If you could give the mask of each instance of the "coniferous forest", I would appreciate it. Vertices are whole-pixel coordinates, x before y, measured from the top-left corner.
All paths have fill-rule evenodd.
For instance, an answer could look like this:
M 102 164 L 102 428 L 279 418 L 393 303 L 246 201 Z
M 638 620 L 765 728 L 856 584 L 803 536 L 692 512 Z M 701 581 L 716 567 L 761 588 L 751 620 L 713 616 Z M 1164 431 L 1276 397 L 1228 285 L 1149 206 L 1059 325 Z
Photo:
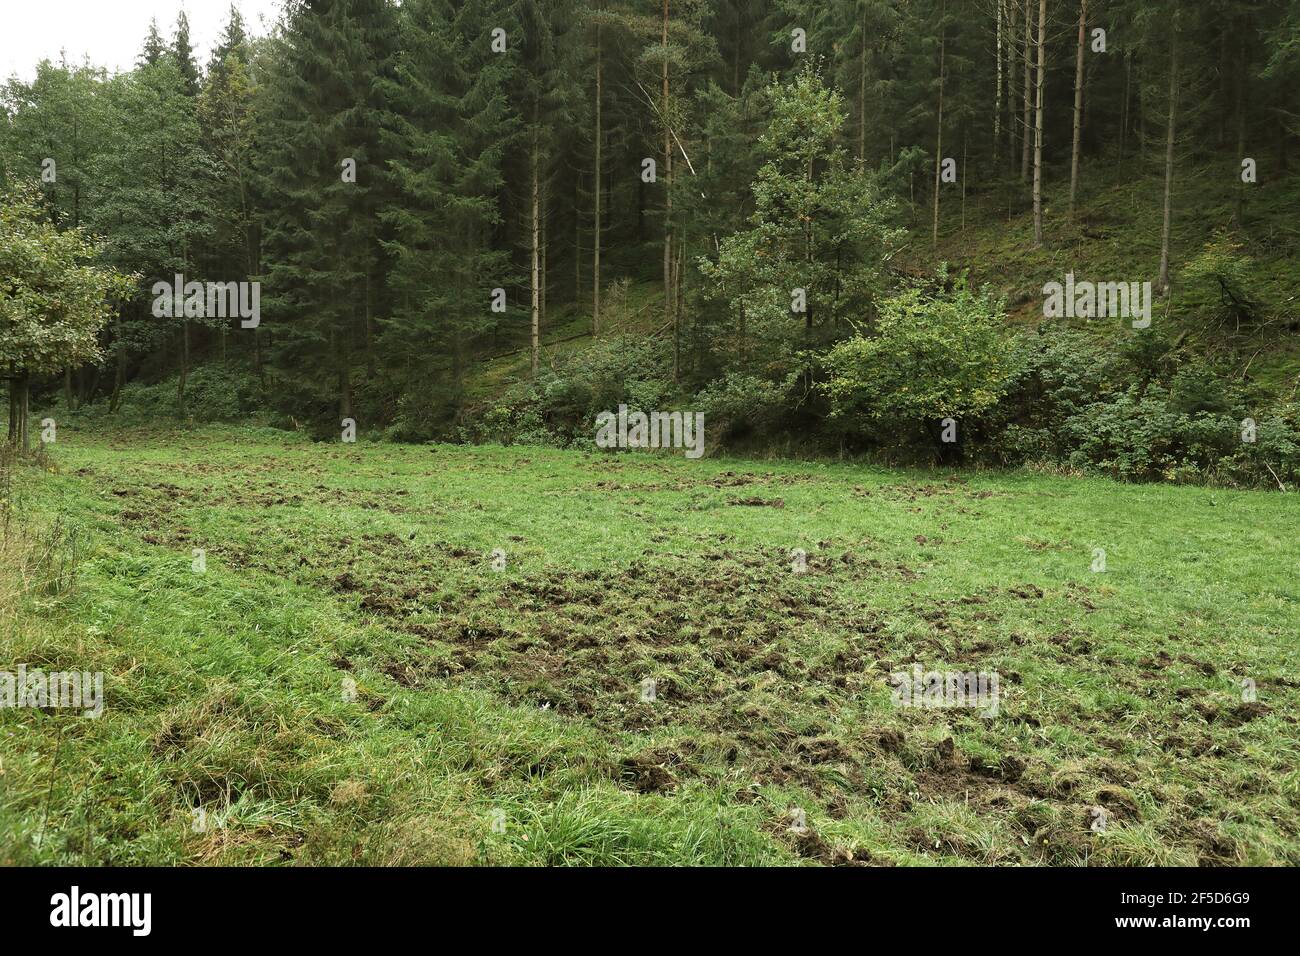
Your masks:
M 342 0 L 288 3 L 270 35 L 251 36 L 236 7 L 207 63 L 196 58 L 184 14 L 142 37 L 136 69 L 111 76 L 89 63 L 41 63 L 34 80 L 4 87 L 0 158 L 8 199 L 51 228 L 94 238 L 98 262 L 129 282 L 86 347 L 27 361 L 18 345 L 5 351 L 22 402 L 201 421 L 252 417 L 325 436 L 351 418 L 361 433 L 407 440 L 585 442 L 602 408 L 698 407 L 720 446 L 820 452 L 882 452 L 892 460 L 1042 461 L 1135 479 L 1208 478 L 1273 487 L 1297 479 L 1295 159 L 1300 13 L 1285 0 L 1188 4 L 987 0 L 575 2 Z M 1131 328 L 1104 309 L 1045 308 L 1045 283 L 1151 283 L 1149 328 Z M 258 318 L 191 307 L 154 315 L 155 282 L 259 283 Z M 1259 421 L 1263 439 L 1242 450 L 1242 419 Z M 958 442 L 939 441 L 942 419 L 962 422 Z M 933 376 L 924 390 L 895 388 L 919 375 Z
M 692 865 L 1271 866 L 1300 864 L 1297 758 L 1300 482 L 1300 2 L 1285 0 L 290 0 L 256 25 L 231 5 L 216 44 L 196 44 L 185 11 L 143 24 L 133 67 L 111 71 L 74 50 L 0 81 L 0 373 L 9 411 L 0 480 L 0 863 L 27 865 Z

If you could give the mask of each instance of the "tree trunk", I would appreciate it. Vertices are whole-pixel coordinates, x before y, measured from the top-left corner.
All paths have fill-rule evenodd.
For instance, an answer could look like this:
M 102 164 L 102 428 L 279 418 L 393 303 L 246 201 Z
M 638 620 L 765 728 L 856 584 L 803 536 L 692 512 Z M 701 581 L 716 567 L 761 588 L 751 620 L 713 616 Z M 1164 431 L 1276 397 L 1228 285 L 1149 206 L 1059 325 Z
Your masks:
M 8 438 L 11 444 L 25 453 L 29 450 L 28 418 L 29 414 L 29 374 L 25 371 L 11 372 L 10 385 L 10 412 Z
M 1137 89 L 1138 89 L 1137 102 L 1139 115 L 1138 125 L 1139 150 L 1142 159 L 1146 159 L 1148 147 L 1148 130 L 1147 121 L 1148 115 L 1146 90 L 1143 81 L 1146 71 L 1139 63 Z
M 968 132 L 965 127 L 965 122 L 962 125 L 962 143 L 963 147 L 962 156 L 963 156 L 961 170 L 961 230 L 963 234 L 966 227 L 966 196 L 967 174 L 967 162 Z
M 1023 102 L 1021 172 L 1020 176 L 1022 183 L 1027 182 L 1029 170 L 1032 114 L 1031 88 L 1032 84 L 1031 62 L 1032 32 L 1031 0 L 1025 0 L 1023 31 L 1024 35 L 1023 54 Z
M 548 253 L 549 245 L 548 238 L 547 189 L 543 187 L 541 199 L 541 254 L 540 277 L 540 324 L 545 326 L 547 313 L 547 301 Z
M 1042 158 L 1045 74 L 1045 40 L 1047 0 L 1040 0 L 1037 46 L 1037 68 L 1035 87 L 1034 172 L 1033 187 L 1034 227 L 1035 247 L 1040 247 L 1043 243 L 1042 212 Z
M 1233 223 L 1238 228 L 1242 227 L 1244 216 L 1245 183 L 1241 179 L 1242 169 L 1240 164 L 1245 157 L 1246 141 L 1246 114 L 1245 91 L 1247 80 L 1248 59 L 1246 35 L 1244 27 L 1240 33 L 1239 51 L 1240 55 L 1236 78 L 1235 101 L 1235 109 L 1237 124 L 1237 147 L 1236 152 L 1237 164 L 1236 173 L 1237 177 L 1236 192 L 1233 209 Z
M 188 376 L 189 362 L 189 324 L 188 319 L 182 319 L 182 328 L 181 368 L 178 383 L 178 401 L 179 413 L 182 419 L 187 417 L 186 389 Z
M 582 260 L 581 237 L 581 218 L 580 214 L 581 202 L 581 174 L 575 171 L 575 194 L 574 213 L 575 237 L 574 246 L 575 278 L 574 295 L 573 299 L 575 310 L 581 310 L 582 279 L 581 270 Z
M 1084 92 L 1084 65 L 1087 0 L 1081 0 L 1077 42 L 1073 128 L 1069 217 L 1073 220 L 1075 209 L 1079 174 L 1082 128 L 1082 116 Z
M 600 25 L 598 23 L 596 35 L 595 145 L 594 178 L 595 182 L 593 244 L 593 297 L 592 330 L 593 338 L 599 336 L 600 330 L 601 254 L 602 224 L 602 188 L 603 184 L 602 165 L 602 89 L 603 85 L 602 38 Z
M 330 333 L 330 346 L 335 358 L 337 373 L 339 401 L 339 414 L 341 419 L 353 418 L 350 372 L 351 360 L 347 333 L 349 328 L 345 325 L 342 330 Z
M 932 246 L 937 245 L 939 220 L 942 155 L 942 138 L 946 44 L 946 26 L 942 21 L 946 13 L 946 2 L 941 8 L 941 41 L 940 56 L 935 166 L 932 226 Z
M 17 421 L 18 397 L 17 375 L 11 362 L 9 370 L 8 385 L 9 412 L 8 417 L 7 440 L 12 447 L 16 444 L 18 434 Z
M 864 9 L 862 21 L 862 40 L 859 85 L 859 131 L 858 158 L 864 169 L 866 164 L 866 142 L 867 108 L 866 101 L 868 48 L 867 27 L 867 15 Z
M 1019 6 L 1016 0 L 1008 0 L 1007 8 L 1008 14 L 1008 29 L 1006 46 L 1007 60 L 1006 68 L 1007 80 L 1006 120 L 1008 147 L 1008 163 L 1014 172 L 1015 152 L 1017 143 L 1016 128 L 1016 90 L 1015 86 L 1016 66 L 1018 54 L 1016 42 Z
M 1169 284 L 1170 240 L 1172 217 L 1172 185 L 1174 169 L 1176 126 L 1179 87 L 1178 80 L 1178 23 L 1176 13 L 1171 38 L 1170 75 L 1165 167 L 1164 205 L 1160 268 L 1157 285 L 1162 294 L 1167 291 Z
M 372 298 L 372 287 L 369 264 L 364 279 L 364 312 L 365 332 L 367 375 L 368 380 L 373 380 L 377 375 L 377 364 L 375 355 Z
M 1128 129 L 1131 123 L 1130 111 L 1131 100 L 1132 59 L 1130 50 L 1125 49 L 1125 80 L 1123 100 L 1121 108 L 1120 130 L 1117 162 L 1117 166 L 1122 166 L 1125 154 Z
M 531 155 L 531 271 L 530 282 L 531 304 L 531 371 L 534 378 L 538 374 L 539 362 L 540 294 L 539 260 L 540 218 L 539 151 L 538 135 L 534 127 Z M 536 109 L 533 119 L 536 123 Z
M 126 307 L 126 303 L 119 303 L 116 315 L 115 326 L 115 374 L 113 390 L 110 402 L 110 412 L 114 412 L 118 409 L 125 376 L 125 342 L 123 336 L 122 312 Z
M 663 254 L 663 278 L 665 318 L 666 324 L 671 326 L 675 341 L 677 336 L 676 315 L 673 291 L 672 262 L 673 237 L 671 227 L 672 203 L 672 178 L 673 158 L 671 146 L 671 136 L 669 106 L 669 69 L 667 56 L 669 16 L 669 0 L 663 0 L 662 43 L 664 57 L 662 67 L 662 119 L 664 128 L 665 184 L 665 208 Z M 678 375 L 678 365 L 675 355 L 673 371 L 674 380 Z
M 1001 155 L 1001 134 L 1003 91 L 1004 87 L 1003 70 L 1003 0 L 996 0 L 996 77 L 993 140 L 993 153 L 995 157 Z M 965 172 L 963 168 L 963 181 Z

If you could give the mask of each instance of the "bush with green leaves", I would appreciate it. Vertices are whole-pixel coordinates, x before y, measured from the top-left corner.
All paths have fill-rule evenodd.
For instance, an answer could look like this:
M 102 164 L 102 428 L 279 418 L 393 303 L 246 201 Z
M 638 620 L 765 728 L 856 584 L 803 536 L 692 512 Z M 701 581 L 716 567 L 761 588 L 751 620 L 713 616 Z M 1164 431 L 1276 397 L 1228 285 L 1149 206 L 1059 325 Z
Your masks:
M 1127 481 L 1187 481 L 1213 471 L 1220 460 L 1233 452 L 1236 447 L 1238 424 L 1231 416 L 1210 411 L 1184 412 L 1175 407 L 1165 386 L 1152 386 L 1144 391 L 1135 386 L 1105 402 L 1095 402 L 1067 421 L 1063 429 L 1073 445 L 1068 460 L 1071 465 Z
M 1294 406 L 1282 406 L 1252 415 L 1244 390 L 1231 379 L 1230 368 L 1178 349 L 1176 340 L 1154 329 L 1128 336 L 1117 346 L 1088 332 L 1045 324 L 1034 334 L 1021 336 L 1015 347 L 1019 357 L 1004 399 L 977 424 L 984 459 L 1004 465 L 1036 464 L 1066 466 L 1129 481 L 1217 482 L 1260 487 L 1295 481 L 1300 467 L 1296 451 L 1300 444 L 1300 418 Z M 1248 416 L 1258 419 L 1255 443 L 1242 440 L 1243 422 Z
M 1113 382 L 1120 378 L 1118 358 L 1088 333 L 1057 324 L 1040 325 L 1036 334 L 1026 334 L 1008 338 L 1007 347 L 1013 353 L 1012 368 L 1002 399 L 981 418 L 978 431 L 988 439 L 985 459 L 1004 465 L 1017 465 L 1029 462 L 1064 462 L 1071 449 L 1071 438 L 1062 432 L 1065 424 L 1082 410 L 1114 390 Z
M 900 440 L 915 442 L 921 435 L 939 436 L 942 420 L 975 421 L 996 405 L 1015 373 L 1014 355 L 1007 347 L 1004 302 L 986 291 L 973 291 L 960 279 L 951 290 L 924 291 L 913 286 L 881 303 L 875 331 L 836 344 L 822 358 L 827 377 L 818 387 L 829 400 L 832 418 L 846 425 L 849 431 L 868 435 L 881 442 Z
M 202 423 L 268 422 L 272 417 L 263 388 L 251 370 L 240 364 L 215 362 L 193 368 L 187 379 L 186 392 L 187 422 Z M 107 399 L 82 406 L 74 415 L 84 421 L 100 421 L 124 424 L 151 424 L 175 420 L 178 408 L 177 380 L 170 378 L 153 383 L 132 382 L 123 387 L 115 412 Z
M 662 341 L 648 337 L 608 336 L 556 360 L 553 367 L 543 369 L 536 379 L 514 385 L 487 407 L 470 410 L 460 436 L 471 441 L 491 440 L 517 443 L 567 445 L 594 440 L 596 416 L 603 411 L 616 412 L 620 403 L 643 411 L 668 409 L 678 401 L 678 390 L 672 382 L 669 357 Z
M 1232 455 L 1220 464 L 1222 475 L 1236 483 L 1267 487 L 1283 487 L 1292 491 L 1300 490 L 1300 402 L 1290 401 L 1267 408 L 1254 419 L 1256 425 L 1253 442 L 1242 440 Z
M 794 401 L 792 394 L 802 376 L 797 373 L 789 376 L 781 383 L 754 375 L 738 372 L 731 372 L 705 386 L 694 396 L 693 409 L 703 413 L 711 431 L 723 441 L 742 438 L 759 433 L 770 435 L 788 427 Z

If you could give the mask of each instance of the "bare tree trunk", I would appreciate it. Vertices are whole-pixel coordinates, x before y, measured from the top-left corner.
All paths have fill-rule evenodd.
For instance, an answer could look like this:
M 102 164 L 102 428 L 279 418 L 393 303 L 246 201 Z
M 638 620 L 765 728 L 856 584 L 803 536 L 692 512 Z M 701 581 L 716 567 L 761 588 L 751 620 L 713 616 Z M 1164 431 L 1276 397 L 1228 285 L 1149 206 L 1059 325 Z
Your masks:
M 340 369 L 340 379 L 339 383 L 340 393 L 340 418 L 353 418 L 353 410 L 350 371 L 350 356 L 348 350 L 344 347 Z
M 1037 46 L 1037 68 L 1035 89 L 1034 171 L 1033 194 L 1035 247 L 1040 247 L 1043 242 L 1042 213 L 1042 158 L 1045 74 L 1045 37 L 1047 0 L 1040 0 Z
M 665 208 L 663 254 L 663 278 L 665 321 L 672 329 L 676 340 L 676 314 L 673 291 L 672 261 L 673 239 L 671 227 L 672 203 L 672 171 L 673 163 L 669 107 L 669 71 L 667 51 L 668 44 L 669 0 L 663 0 L 662 39 L 663 54 L 662 75 L 662 119 L 664 128 L 665 184 Z M 678 367 L 675 355 L 673 371 L 674 379 L 678 374 Z
M 1235 108 L 1237 123 L 1237 176 L 1236 193 L 1233 210 L 1233 221 L 1235 226 L 1239 228 L 1243 225 L 1244 211 L 1245 184 L 1241 179 L 1241 161 L 1245 158 L 1246 140 L 1246 106 L 1245 97 L 1248 63 L 1246 33 L 1244 27 L 1240 32 L 1239 50 L 1240 58 L 1237 70 L 1235 96 Z
M 248 280 L 252 280 L 253 276 L 259 274 L 260 258 L 260 246 L 255 246 L 256 234 L 254 230 L 250 228 L 246 231 L 246 259 L 248 270 Z M 264 369 L 262 363 L 260 328 L 255 328 L 253 332 L 254 362 L 254 368 L 260 383 L 265 386 Z M 243 208 L 247 208 L 246 203 Z
M 963 152 L 962 150 L 961 185 L 961 230 L 963 234 L 966 226 L 966 196 L 967 174 L 967 159 L 968 133 L 963 122 L 962 138 Z
M 539 365 L 540 291 L 539 260 L 540 222 L 539 145 L 535 126 L 532 135 L 531 166 L 531 271 L 530 282 L 531 304 L 531 373 L 536 378 Z M 536 111 L 534 111 L 534 121 L 536 121 Z
M 1073 125 L 1070 198 L 1069 205 L 1069 218 L 1074 219 L 1079 172 L 1082 128 L 1082 116 L 1084 92 L 1084 64 L 1087 0 L 1080 0 L 1080 12 L 1078 28 Z
M 126 308 L 126 303 L 119 303 L 115 321 L 115 374 L 113 391 L 110 401 L 110 412 L 114 412 L 118 409 L 125 376 L 125 342 L 123 336 L 122 310 Z
M 374 337 L 373 312 L 372 306 L 370 266 L 367 265 L 364 281 L 364 323 L 367 371 L 368 380 L 374 379 L 377 375 L 377 365 L 374 346 Z
M 18 373 L 14 364 L 10 362 L 8 382 L 9 401 L 8 438 L 10 445 L 25 451 L 27 447 L 25 435 L 26 419 L 24 412 L 24 394 L 26 390 L 26 373 Z
M 1125 49 L 1125 77 L 1124 94 L 1121 109 L 1119 144 L 1117 160 L 1117 166 L 1121 166 L 1125 155 L 1128 130 L 1130 123 L 1132 61 L 1131 50 Z
M 1029 172 L 1032 113 L 1031 88 L 1032 84 L 1031 62 L 1032 32 L 1031 0 L 1025 0 L 1024 8 L 1023 83 L 1023 102 L 1021 172 L 1020 176 L 1022 183 L 1027 182 Z
M 1007 117 L 1006 121 L 1008 142 L 1008 162 L 1014 171 L 1015 151 L 1017 142 L 1016 129 L 1016 88 L 1015 84 L 1018 53 L 1016 41 L 1019 5 L 1016 0 L 1007 0 L 1008 28 L 1006 50 L 1007 99 L 1006 103 Z
M 941 39 L 936 144 L 932 232 L 932 246 L 937 245 L 939 220 L 942 155 L 942 139 L 946 45 L 946 25 L 942 21 L 946 14 L 946 1 L 941 7 Z
M 682 265 L 685 235 L 676 243 L 674 251 L 673 276 L 674 301 L 679 304 L 682 299 Z M 674 312 L 675 319 L 673 328 L 674 336 L 674 370 L 680 370 L 681 344 L 681 317 L 680 308 Z
M 11 427 L 11 437 L 15 445 L 25 453 L 30 449 L 29 433 L 28 429 L 30 390 L 30 377 L 28 371 L 22 371 L 15 379 L 11 380 L 11 391 L 15 392 L 16 422 Z
M 1172 217 L 1172 185 L 1174 170 L 1176 126 L 1179 86 L 1178 79 L 1178 23 L 1176 13 L 1171 38 L 1170 75 L 1166 146 L 1164 203 L 1160 269 L 1157 284 L 1162 294 L 1169 289 L 1170 240 Z
M 178 381 L 178 402 L 180 417 L 185 418 L 187 414 L 186 390 L 189 366 L 189 332 L 190 324 L 187 319 L 182 319 L 182 341 L 180 374 Z
M 1000 155 L 1002 114 L 1002 103 L 1004 83 L 1003 74 L 1003 0 L 996 0 L 996 79 L 993 142 L 993 152 L 995 156 Z M 963 182 L 965 172 L 963 168 Z
M 867 29 L 867 15 L 864 9 L 862 20 L 862 42 L 859 85 L 859 138 L 858 151 L 860 164 L 865 168 L 866 160 L 866 137 L 867 115 L 866 97 L 867 77 L 868 46 Z
M 545 325 L 547 317 L 548 259 L 549 242 L 548 237 L 548 189 L 544 187 L 541 196 L 542 209 L 541 214 L 541 244 L 540 287 L 540 324 Z
M 1138 90 L 1137 101 L 1139 115 L 1138 124 L 1139 151 L 1142 159 L 1146 159 L 1148 148 L 1148 113 L 1146 92 L 1143 79 L 1147 72 L 1143 65 L 1139 64 L 1137 90 Z
M 575 194 L 574 213 L 575 235 L 574 249 L 575 271 L 574 302 L 576 311 L 581 309 L 582 281 L 581 269 L 582 261 L 581 238 L 581 176 L 580 172 L 575 172 Z
M 188 318 L 182 317 L 181 322 L 182 333 L 181 366 L 178 381 L 178 410 L 182 419 L 187 416 L 186 399 L 186 392 L 189 362 L 189 323 Z M 188 267 L 188 248 L 182 247 L 182 262 Z
M 593 249 L 593 295 L 592 336 L 597 337 L 600 332 L 601 255 L 602 223 L 602 197 L 603 183 L 602 160 L 602 99 L 603 77 L 602 39 L 601 26 L 597 24 L 596 65 L 595 120 L 595 161 Z

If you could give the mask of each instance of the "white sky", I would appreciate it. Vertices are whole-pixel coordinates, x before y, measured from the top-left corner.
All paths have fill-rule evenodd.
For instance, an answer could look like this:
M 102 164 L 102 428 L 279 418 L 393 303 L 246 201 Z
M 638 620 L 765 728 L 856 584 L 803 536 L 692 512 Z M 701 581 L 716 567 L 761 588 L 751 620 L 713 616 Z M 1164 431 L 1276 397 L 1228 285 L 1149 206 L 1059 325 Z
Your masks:
M 157 18 L 160 33 L 169 43 L 178 12 L 184 8 L 190 22 L 191 38 L 200 68 L 206 68 L 209 55 L 226 23 L 231 0 L 0 0 L 0 82 L 15 74 L 28 81 L 34 77 L 36 64 L 46 57 L 56 62 L 64 50 L 70 63 L 79 64 L 87 53 L 93 66 L 105 66 L 111 72 L 130 69 L 138 57 L 152 17 Z M 263 36 L 278 17 L 283 0 L 233 0 L 243 16 L 249 33 Z

